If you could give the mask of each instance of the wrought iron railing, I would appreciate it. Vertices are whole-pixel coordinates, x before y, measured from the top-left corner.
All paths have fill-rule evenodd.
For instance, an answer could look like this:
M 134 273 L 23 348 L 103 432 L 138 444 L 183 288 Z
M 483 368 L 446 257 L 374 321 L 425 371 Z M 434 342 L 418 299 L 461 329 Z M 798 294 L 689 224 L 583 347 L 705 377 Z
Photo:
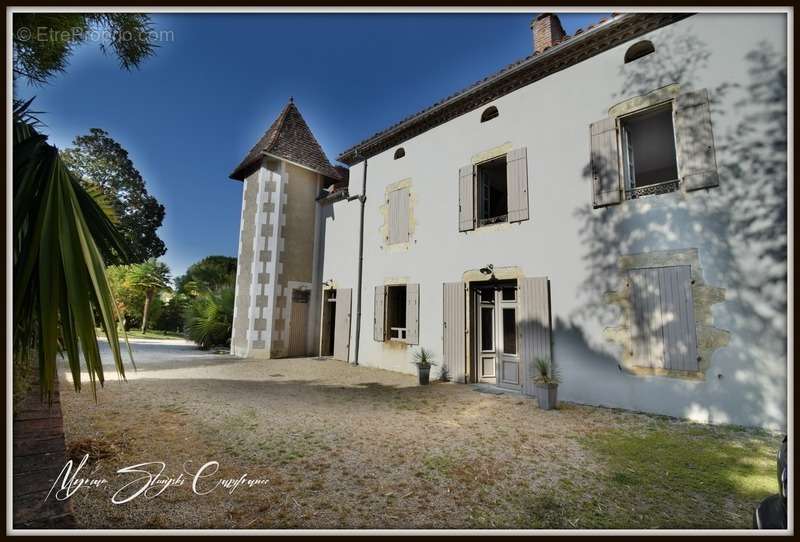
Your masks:
M 504 214 L 493 217 L 483 218 L 478 220 L 478 227 L 482 226 L 494 224 L 499 223 L 504 223 L 508 221 L 508 215 Z
M 630 189 L 626 190 L 626 199 L 634 199 L 676 191 L 679 189 L 679 180 L 670 180 L 672 181 L 663 182 Z

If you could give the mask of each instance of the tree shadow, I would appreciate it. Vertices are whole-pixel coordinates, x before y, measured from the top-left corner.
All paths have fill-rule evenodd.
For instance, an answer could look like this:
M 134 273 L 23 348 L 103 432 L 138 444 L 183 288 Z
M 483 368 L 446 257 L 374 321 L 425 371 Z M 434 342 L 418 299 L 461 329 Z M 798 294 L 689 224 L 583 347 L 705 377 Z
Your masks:
M 692 192 L 675 191 L 593 210 L 591 203 L 576 209 L 587 277 L 581 284 L 579 308 L 569 315 L 569 322 L 558 321 L 554 332 L 572 336 L 573 342 L 588 350 L 581 359 L 595 359 L 616 371 L 620 357 L 607 345 L 588 342 L 582 331 L 619 324 L 621 314 L 618 306 L 607 302 L 606 293 L 620 290 L 620 256 L 662 250 L 698 248 L 705 284 L 726 289 L 724 302 L 712 305 L 713 326 L 732 332 L 729 344 L 715 351 L 702 388 L 679 381 L 663 384 L 674 393 L 680 389 L 694 391 L 686 396 L 684 414 L 712 417 L 714 421 L 738 420 L 742 423 L 786 427 L 787 190 L 786 57 L 765 41 L 743 57 L 748 76 L 746 81 L 727 81 L 708 89 L 720 186 Z M 681 85 L 681 92 L 694 89 L 713 56 L 710 49 L 697 35 L 667 28 L 656 52 L 619 68 L 623 84 L 613 97 L 622 100 L 676 83 Z M 617 165 L 596 160 L 583 168 L 582 190 L 594 176 Z

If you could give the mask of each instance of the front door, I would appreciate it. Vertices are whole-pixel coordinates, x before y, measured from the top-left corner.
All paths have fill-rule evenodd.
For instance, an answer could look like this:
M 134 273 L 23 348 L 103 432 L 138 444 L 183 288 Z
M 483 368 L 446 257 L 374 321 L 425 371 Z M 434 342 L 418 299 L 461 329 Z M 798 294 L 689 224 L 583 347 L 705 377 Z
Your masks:
M 475 345 L 475 381 L 496 384 L 500 386 L 519 389 L 521 383 L 520 364 L 518 351 L 516 317 L 517 305 L 516 282 L 503 282 L 479 286 L 475 290 L 475 323 L 477 331 Z

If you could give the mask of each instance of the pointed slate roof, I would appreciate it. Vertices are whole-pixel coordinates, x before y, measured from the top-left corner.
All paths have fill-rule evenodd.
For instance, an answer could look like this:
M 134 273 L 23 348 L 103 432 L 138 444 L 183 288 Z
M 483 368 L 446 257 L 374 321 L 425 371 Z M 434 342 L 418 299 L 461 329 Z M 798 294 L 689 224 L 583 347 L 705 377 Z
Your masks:
M 301 165 L 334 179 L 340 179 L 340 174 L 331 164 L 291 98 L 279 116 L 231 174 L 230 178 L 237 180 L 244 180 L 252 167 L 266 154 L 276 156 Z

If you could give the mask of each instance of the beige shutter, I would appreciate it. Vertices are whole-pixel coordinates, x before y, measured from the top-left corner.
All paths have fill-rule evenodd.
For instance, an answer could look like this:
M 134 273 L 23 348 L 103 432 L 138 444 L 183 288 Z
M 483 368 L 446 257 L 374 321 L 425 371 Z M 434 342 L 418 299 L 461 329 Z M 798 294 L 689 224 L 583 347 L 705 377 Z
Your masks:
M 466 376 L 466 313 L 464 283 L 458 282 L 456 283 L 444 283 L 443 289 L 443 364 L 447 367 L 452 381 L 461 383 L 465 382 Z
M 409 204 L 410 192 L 408 188 L 401 188 L 403 189 L 394 190 L 389 193 L 389 207 L 388 211 L 389 223 L 389 244 L 402 243 L 407 243 L 409 234 Z
M 385 308 L 386 286 L 376 286 L 374 296 L 374 341 L 385 342 Z
M 631 344 L 635 365 L 643 367 L 684 371 L 698 371 L 696 327 L 691 286 L 691 269 L 688 265 L 667 267 L 630 270 L 629 274 L 633 320 L 631 324 Z
M 621 190 L 616 122 L 612 117 L 590 124 L 591 154 L 591 165 L 593 200 L 593 206 L 596 208 L 621 203 Z
M 351 322 L 351 309 L 352 289 L 348 288 L 336 289 L 334 344 L 334 358 L 344 361 L 349 361 L 350 330 Z
M 526 146 L 509 152 L 507 158 L 508 210 L 508 222 L 517 222 L 529 219 L 528 169 L 527 164 L 527 151 Z
M 406 284 L 406 343 L 411 344 L 419 344 L 419 316 L 420 294 L 420 289 L 419 284 Z
M 551 344 L 551 322 L 549 280 L 545 277 L 535 278 L 519 278 L 518 301 L 519 305 L 518 314 L 519 351 L 522 368 L 522 384 L 523 392 L 527 394 L 534 394 L 534 384 L 532 379 L 535 374 L 535 365 L 538 358 L 549 359 L 552 363 Z
M 688 191 L 718 186 L 719 182 L 715 154 L 709 104 L 708 93 L 706 88 L 698 91 L 681 94 L 676 98 L 675 123 L 679 172 L 681 181 L 684 187 Z
M 474 229 L 474 167 L 471 165 L 460 168 L 459 173 L 459 231 L 466 231 Z

